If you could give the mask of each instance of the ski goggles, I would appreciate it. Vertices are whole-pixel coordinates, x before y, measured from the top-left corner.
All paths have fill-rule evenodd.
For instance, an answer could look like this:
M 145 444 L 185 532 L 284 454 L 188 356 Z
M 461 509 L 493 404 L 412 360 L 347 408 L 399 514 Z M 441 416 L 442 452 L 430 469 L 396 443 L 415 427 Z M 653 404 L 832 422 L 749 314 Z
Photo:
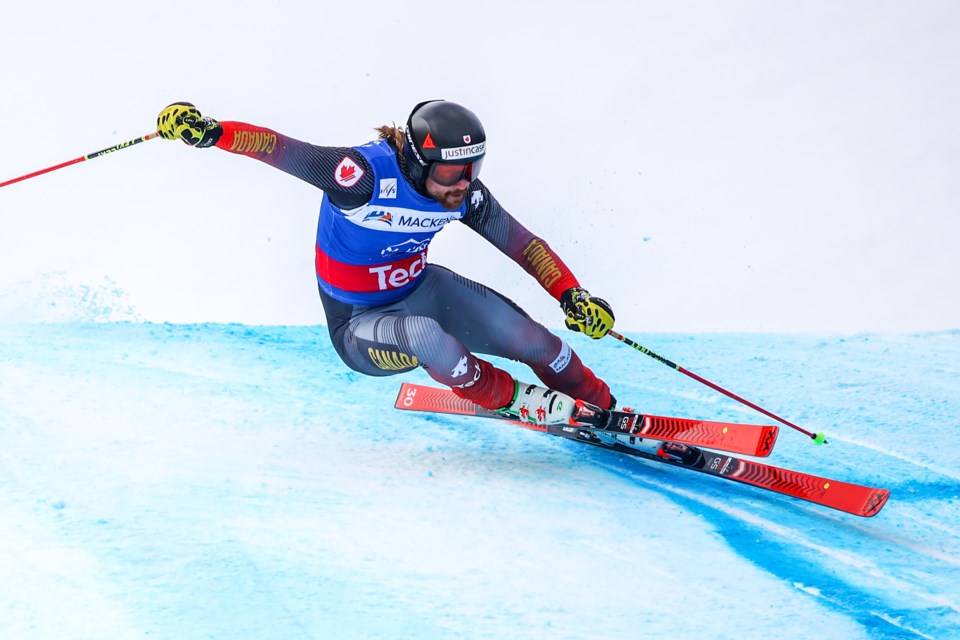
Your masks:
M 473 162 L 457 164 L 446 164 L 435 162 L 431 164 L 428 175 L 431 180 L 442 186 L 450 187 L 455 185 L 461 181 L 466 180 L 471 183 L 478 175 L 483 162 L 483 157 Z

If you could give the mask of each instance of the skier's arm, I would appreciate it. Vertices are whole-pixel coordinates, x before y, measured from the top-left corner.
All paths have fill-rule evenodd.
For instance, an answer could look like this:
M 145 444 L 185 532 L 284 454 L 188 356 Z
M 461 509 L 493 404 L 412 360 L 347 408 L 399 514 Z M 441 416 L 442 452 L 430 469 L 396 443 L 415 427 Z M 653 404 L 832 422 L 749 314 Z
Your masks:
M 543 287 L 559 302 L 566 316 L 565 323 L 569 329 L 584 333 L 594 339 L 603 337 L 613 328 L 614 316 L 609 304 L 605 300 L 591 296 L 580 284 L 571 271 L 545 241 L 528 230 L 504 209 L 481 182 L 477 180 L 471 185 L 470 202 L 467 215 L 461 220 L 515 261 L 538 280 Z
M 543 288 L 559 301 L 564 291 L 579 286 L 577 278 L 545 241 L 528 230 L 501 206 L 481 181 L 477 180 L 471 184 L 468 211 L 462 222 L 474 230 L 536 278 Z
M 215 146 L 226 151 L 254 158 L 294 176 L 328 193 L 335 203 L 341 206 L 357 206 L 368 201 L 373 192 L 374 180 L 373 173 L 362 155 L 352 148 L 317 146 L 297 140 L 263 127 L 232 121 L 219 122 L 210 118 L 204 118 L 191 103 L 175 103 L 165 108 L 158 117 L 158 132 L 166 139 L 180 139 L 189 145 L 203 148 Z

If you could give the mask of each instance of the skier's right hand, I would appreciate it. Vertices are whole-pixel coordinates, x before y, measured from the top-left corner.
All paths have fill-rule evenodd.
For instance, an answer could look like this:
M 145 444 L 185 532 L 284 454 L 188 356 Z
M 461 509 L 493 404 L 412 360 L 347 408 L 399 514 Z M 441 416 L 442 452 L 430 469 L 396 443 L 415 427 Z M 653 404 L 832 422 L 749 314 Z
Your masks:
M 203 148 L 212 146 L 216 144 L 223 132 L 222 125 L 212 118 L 203 118 L 200 113 L 193 104 L 186 102 L 178 102 L 165 107 L 159 114 L 157 120 L 157 130 L 161 137 L 171 140 L 180 139 L 189 145 Z
M 599 339 L 605 336 L 614 326 L 615 318 L 609 303 L 603 299 L 592 296 L 585 289 L 578 287 L 572 287 L 561 294 L 561 306 L 566 316 L 565 324 L 567 328 L 577 332 L 581 332 L 593 339 Z

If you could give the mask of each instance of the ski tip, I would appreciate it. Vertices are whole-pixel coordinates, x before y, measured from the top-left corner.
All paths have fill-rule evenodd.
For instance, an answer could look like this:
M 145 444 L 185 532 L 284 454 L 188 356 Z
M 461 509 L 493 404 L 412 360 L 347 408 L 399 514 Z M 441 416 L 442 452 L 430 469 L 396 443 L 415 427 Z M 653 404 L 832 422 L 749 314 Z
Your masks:
M 769 456 L 773 449 L 779 434 L 779 428 L 774 425 L 761 427 L 763 434 L 758 442 L 757 450 L 752 454 L 759 457 L 765 457 Z
M 816 446 L 820 446 L 828 443 L 825 437 L 825 432 L 818 432 L 811 438 Z

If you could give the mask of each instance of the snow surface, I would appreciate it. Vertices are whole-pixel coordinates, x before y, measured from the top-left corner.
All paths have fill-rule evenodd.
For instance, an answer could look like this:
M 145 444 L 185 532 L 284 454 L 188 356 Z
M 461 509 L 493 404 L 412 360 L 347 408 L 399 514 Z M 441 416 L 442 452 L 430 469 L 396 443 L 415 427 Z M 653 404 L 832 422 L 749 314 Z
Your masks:
M 79 316 L 39 302 L 59 322 L 0 324 L 0 639 L 393 638 L 960 638 L 960 405 L 960 331 L 908 335 L 628 334 L 642 344 L 811 430 L 825 430 L 831 443 L 819 448 L 787 428 L 769 462 L 838 479 L 889 487 L 893 496 L 881 515 L 863 519 L 755 489 L 483 420 L 404 413 L 391 409 L 400 378 L 364 378 L 347 370 L 332 351 L 324 327 L 64 321 Z M 614 388 L 619 398 L 651 413 L 761 422 L 760 416 L 613 340 L 595 342 L 567 333 L 569 341 Z M 70 295 L 84 296 L 89 319 L 105 320 L 119 313 L 105 292 L 80 291 Z M 506 362 L 511 371 L 531 380 L 524 367 Z M 402 379 L 430 383 L 419 371 Z

